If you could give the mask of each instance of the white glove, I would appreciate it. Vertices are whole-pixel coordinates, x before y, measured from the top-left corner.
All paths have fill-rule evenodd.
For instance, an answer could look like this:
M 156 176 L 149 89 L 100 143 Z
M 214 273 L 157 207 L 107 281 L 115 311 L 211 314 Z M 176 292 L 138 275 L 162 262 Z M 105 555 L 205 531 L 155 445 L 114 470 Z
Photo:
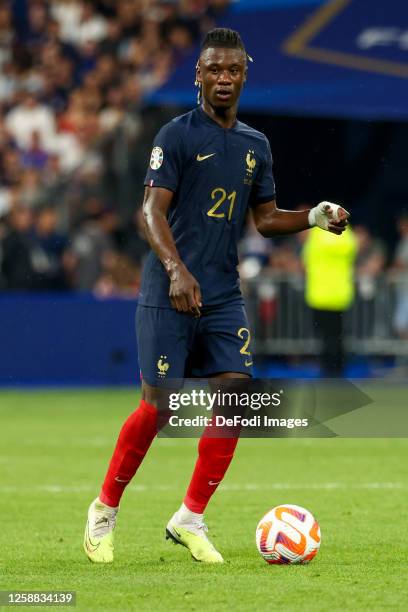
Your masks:
M 310 227 L 318 226 L 320 228 L 324 230 L 329 230 L 329 224 L 333 222 L 338 222 L 346 219 L 350 214 L 341 206 L 327 201 L 323 201 L 309 211 L 308 219 Z

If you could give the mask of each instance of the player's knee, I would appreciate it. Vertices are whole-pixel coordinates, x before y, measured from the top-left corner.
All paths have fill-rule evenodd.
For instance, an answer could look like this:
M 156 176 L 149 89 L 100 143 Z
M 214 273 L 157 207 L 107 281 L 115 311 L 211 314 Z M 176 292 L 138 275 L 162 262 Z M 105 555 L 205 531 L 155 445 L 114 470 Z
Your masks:
M 142 400 L 162 413 L 168 412 L 169 402 L 169 396 L 172 392 L 170 390 L 158 387 L 154 387 L 148 384 L 144 381 L 142 381 Z
M 142 381 L 142 398 L 145 402 L 151 406 L 154 406 L 157 410 L 160 399 L 160 392 L 159 394 L 160 389 L 153 387 L 149 385 L 144 381 Z

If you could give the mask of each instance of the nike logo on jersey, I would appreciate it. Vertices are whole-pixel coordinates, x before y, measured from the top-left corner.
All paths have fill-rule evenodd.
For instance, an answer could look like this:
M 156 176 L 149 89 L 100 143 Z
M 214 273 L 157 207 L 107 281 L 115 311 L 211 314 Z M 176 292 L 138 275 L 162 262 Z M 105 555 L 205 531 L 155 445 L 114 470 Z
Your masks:
M 115 477 L 115 481 L 119 482 L 120 483 L 126 483 L 130 482 L 129 479 L 120 479 L 119 477 Z
M 250 360 L 246 360 L 245 362 L 245 366 L 247 367 L 251 367 L 249 366 L 253 365 L 253 362 Z
M 216 485 L 220 484 L 221 481 L 214 481 L 210 480 L 209 482 L 208 480 L 208 485 L 212 486 L 216 486 Z
M 205 160 L 215 155 L 215 153 L 211 153 L 213 154 L 203 155 L 198 154 L 196 159 L 200 162 Z

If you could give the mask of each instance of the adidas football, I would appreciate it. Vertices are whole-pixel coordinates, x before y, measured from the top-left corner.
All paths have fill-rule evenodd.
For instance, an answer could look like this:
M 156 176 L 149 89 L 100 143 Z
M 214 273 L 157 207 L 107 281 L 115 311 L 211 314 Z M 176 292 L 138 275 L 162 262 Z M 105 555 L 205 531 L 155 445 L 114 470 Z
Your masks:
M 321 537 L 319 524 L 309 511 L 299 506 L 291 504 L 285 504 L 272 508 L 259 522 L 256 531 L 256 542 L 258 550 L 268 564 L 289 564 L 308 563 L 314 558 L 320 548 Z

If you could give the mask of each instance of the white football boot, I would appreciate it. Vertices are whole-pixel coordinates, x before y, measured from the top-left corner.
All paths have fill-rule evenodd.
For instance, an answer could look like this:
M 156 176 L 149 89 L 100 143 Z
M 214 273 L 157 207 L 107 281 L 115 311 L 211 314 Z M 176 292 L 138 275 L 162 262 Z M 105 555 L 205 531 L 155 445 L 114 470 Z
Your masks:
M 91 504 L 88 511 L 88 518 L 85 530 L 83 546 L 84 550 L 90 561 L 97 563 L 109 563 L 113 561 L 114 545 L 114 531 L 116 523 L 118 508 L 112 508 L 103 504 L 97 497 Z
M 167 525 L 166 532 L 166 539 L 170 539 L 175 544 L 180 544 L 184 546 L 188 549 L 195 560 L 205 563 L 223 563 L 223 557 L 216 549 L 206 535 L 208 529 L 203 520 L 203 516 L 189 511 L 183 504 L 181 509 L 173 515 Z

